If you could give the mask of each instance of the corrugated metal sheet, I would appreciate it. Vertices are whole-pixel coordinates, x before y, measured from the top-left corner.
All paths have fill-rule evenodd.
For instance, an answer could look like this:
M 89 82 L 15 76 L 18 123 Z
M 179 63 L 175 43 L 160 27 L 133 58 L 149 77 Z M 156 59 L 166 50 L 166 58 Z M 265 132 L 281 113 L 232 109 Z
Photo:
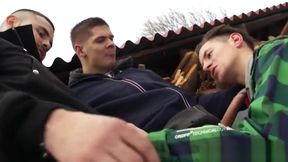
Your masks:
M 175 31 L 170 31 L 163 35 L 158 34 L 158 33 L 153 36 L 155 37 L 151 37 L 149 38 L 143 37 L 136 42 L 134 43 L 130 41 L 127 41 L 123 46 L 118 49 L 118 53 L 121 55 L 125 55 L 130 53 L 139 51 L 145 49 L 161 45 L 162 44 L 170 43 L 171 41 L 184 39 L 186 38 L 205 33 L 213 27 L 224 23 L 227 24 L 233 25 L 240 24 L 242 23 L 251 21 L 271 15 L 285 11 L 287 12 L 288 8 L 288 2 L 285 2 L 287 3 L 276 5 L 278 6 L 273 6 L 269 8 L 261 9 L 257 10 L 256 12 L 252 11 L 246 14 L 243 13 L 239 15 L 238 16 L 234 15 L 230 17 L 226 17 L 220 20 L 216 20 L 211 22 L 206 22 L 199 26 L 197 25 L 193 25 L 187 28 L 183 27 Z

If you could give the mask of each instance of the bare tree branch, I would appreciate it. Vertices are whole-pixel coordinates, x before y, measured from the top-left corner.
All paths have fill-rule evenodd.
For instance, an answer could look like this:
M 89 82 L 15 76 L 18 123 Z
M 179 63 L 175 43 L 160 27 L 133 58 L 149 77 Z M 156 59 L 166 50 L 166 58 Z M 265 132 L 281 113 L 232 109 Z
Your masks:
M 196 11 L 191 12 L 191 11 L 186 14 L 185 14 L 181 12 L 170 9 L 168 13 L 160 16 L 156 17 L 156 20 L 154 20 L 148 19 L 143 25 L 144 27 L 141 34 L 144 36 L 152 36 L 157 33 L 162 34 L 166 33 L 170 30 L 176 30 L 182 27 L 186 27 L 187 28 L 195 24 L 199 25 L 207 21 L 209 22 L 214 20 L 220 17 L 220 18 L 227 17 L 226 11 L 222 9 L 220 9 L 220 16 L 217 16 L 217 14 L 207 10 L 206 11 L 194 12 Z

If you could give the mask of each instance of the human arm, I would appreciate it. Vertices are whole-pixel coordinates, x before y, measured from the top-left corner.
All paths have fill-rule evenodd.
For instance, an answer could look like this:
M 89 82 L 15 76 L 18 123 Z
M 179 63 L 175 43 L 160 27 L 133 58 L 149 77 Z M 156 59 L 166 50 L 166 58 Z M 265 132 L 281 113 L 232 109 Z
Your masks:
M 24 93 L 10 88 L 0 83 L 0 141 L 1 143 L 0 148 L 6 151 L 4 154 L 9 161 L 16 161 L 20 159 L 23 161 L 38 161 L 42 158 L 41 156 L 40 143 L 43 142 L 43 129 L 47 118 L 49 113 L 55 108 L 61 106 L 60 104 L 53 103 L 45 101 L 42 101 Z
M 1 143 L 3 148 L 7 151 L 9 159 L 12 158 L 10 154 L 16 155 L 25 161 L 41 159 L 41 154 L 39 145 L 43 140 L 41 136 L 44 127 L 46 128 L 44 142 L 47 149 L 58 161 L 72 161 L 71 159 L 82 161 L 89 161 L 93 158 L 97 160 L 115 158 L 120 161 L 157 161 L 157 156 L 153 147 L 144 134 L 129 125 L 125 122 L 115 118 L 106 117 L 98 115 L 92 115 L 74 111 L 53 108 L 44 107 L 40 107 L 36 104 L 35 99 L 19 92 L 14 92 L 10 91 L 1 96 L 1 112 L 0 116 L 1 134 Z M 45 121 L 51 112 L 48 122 Z M 0 93 L 3 94 L 3 86 Z
M 236 117 L 240 107 L 241 107 L 241 105 L 244 101 L 245 97 L 247 96 L 246 91 L 246 89 L 242 89 L 232 100 L 225 113 L 222 119 L 221 118 L 221 123 L 225 125 L 225 126 L 229 126 L 231 127 Z
M 214 115 L 219 119 L 222 119 L 228 107 L 233 99 L 237 94 L 243 87 L 239 86 L 233 86 L 233 87 L 223 90 L 207 95 L 200 96 L 197 98 L 197 102 L 198 104 L 203 106 L 207 111 Z M 242 109 L 243 105 L 242 103 L 240 106 L 241 108 L 239 109 Z
M 35 161 L 40 161 L 41 157 L 41 153 L 39 145 L 43 140 L 43 129 L 49 113 L 58 107 L 65 107 L 64 105 L 54 101 L 63 99 L 60 94 L 64 94 L 50 79 L 38 74 L 41 67 L 35 66 L 36 61 L 23 50 L 23 48 L 17 46 L 5 40 L 0 38 L 0 115 L 0 149 L 6 150 L 4 154 L 9 161 Z M 33 70 L 38 72 L 37 76 L 33 72 Z M 65 106 L 68 110 L 68 106 Z

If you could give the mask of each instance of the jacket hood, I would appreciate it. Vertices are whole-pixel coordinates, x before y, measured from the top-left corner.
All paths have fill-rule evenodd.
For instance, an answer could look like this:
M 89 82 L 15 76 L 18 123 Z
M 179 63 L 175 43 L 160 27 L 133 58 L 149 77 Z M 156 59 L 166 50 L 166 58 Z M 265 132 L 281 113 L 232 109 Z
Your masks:
M 32 25 L 27 25 L 23 26 L 17 27 L 13 29 L 12 28 L 0 33 L 0 37 L 1 37 L 10 42 L 16 45 L 18 45 L 26 49 L 29 53 L 31 55 L 41 62 L 40 59 L 38 51 L 33 33 Z
M 81 68 L 79 68 L 71 72 L 70 71 L 68 83 L 69 86 L 74 86 L 72 85 L 76 84 L 81 81 L 84 80 L 91 78 L 109 78 L 109 77 L 109 73 L 111 75 L 110 77 L 113 76 L 117 75 L 117 74 L 122 72 L 122 70 L 127 69 L 133 67 L 133 59 L 130 55 L 129 57 L 118 60 L 117 61 L 115 66 L 112 71 L 106 74 L 84 74 Z
M 102 77 L 107 78 L 109 77 L 103 74 L 84 74 L 81 68 L 79 68 L 71 72 L 70 73 L 69 78 L 68 85 L 71 86 L 78 83 L 78 82 L 82 82 L 80 81 L 85 80 L 91 78 L 104 78 Z
M 76 84 L 78 80 L 81 80 L 81 78 L 85 78 L 85 74 L 83 74 L 82 69 L 79 68 L 75 70 L 70 72 L 69 77 L 68 85 Z

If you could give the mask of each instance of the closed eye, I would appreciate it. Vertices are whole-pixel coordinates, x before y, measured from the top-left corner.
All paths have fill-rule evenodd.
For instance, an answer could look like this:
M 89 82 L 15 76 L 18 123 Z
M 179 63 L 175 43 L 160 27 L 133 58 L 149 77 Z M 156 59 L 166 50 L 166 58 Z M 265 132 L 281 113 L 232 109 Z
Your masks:
M 96 43 L 102 43 L 106 41 L 106 39 L 110 39 L 112 42 L 114 38 L 114 36 L 112 35 L 108 37 L 103 36 L 97 37 L 95 40 Z
M 47 32 L 48 31 L 43 28 L 39 28 L 38 27 L 37 32 L 42 39 L 47 39 L 51 40 L 49 42 L 51 47 L 52 47 L 52 43 L 53 45 L 51 38 L 49 37 L 49 33 Z
M 114 39 L 114 35 L 112 35 L 109 37 L 112 42 Z
M 203 57 L 202 63 L 200 60 L 201 65 L 204 66 L 204 62 L 210 59 L 211 59 L 212 55 L 212 50 L 208 50 L 204 52 Z
M 41 31 L 38 30 L 38 33 L 41 38 L 44 38 L 45 37 L 45 33 Z
M 98 36 L 95 40 L 96 43 L 103 43 L 105 41 L 105 37 L 103 36 L 99 37 Z
M 49 33 L 48 32 L 45 28 L 41 27 L 40 26 L 37 30 L 37 31 L 41 38 L 49 37 Z
M 206 54 L 206 58 L 209 59 L 212 57 L 212 51 L 210 51 Z

